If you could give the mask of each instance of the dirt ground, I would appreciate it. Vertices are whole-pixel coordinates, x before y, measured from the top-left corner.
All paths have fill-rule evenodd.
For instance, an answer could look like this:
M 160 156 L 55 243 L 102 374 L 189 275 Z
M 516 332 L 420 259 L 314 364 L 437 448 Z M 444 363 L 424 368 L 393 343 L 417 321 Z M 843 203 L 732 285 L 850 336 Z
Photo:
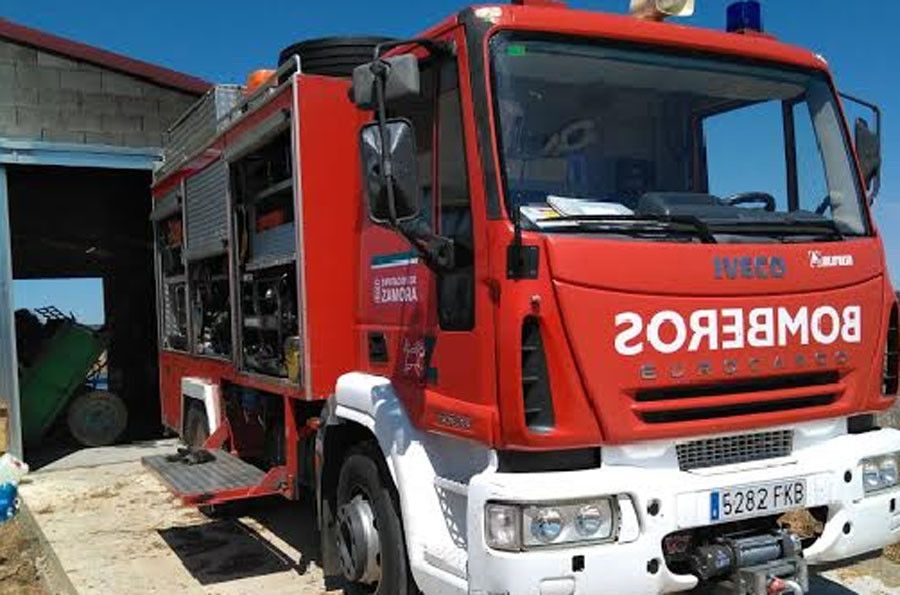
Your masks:
M 44 595 L 48 593 L 45 589 L 36 563 L 43 555 L 40 543 L 20 517 L 16 517 L 0 526 L 0 595 Z
M 889 547 L 885 549 L 885 558 L 895 563 L 900 564 L 900 543 Z
M 79 451 L 31 474 L 21 486 L 23 497 L 43 536 L 52 546 L 57 566 L 77 593 L 104 595 L 108 593 L 157 594 L 178 592 L 188 595 L 248 595 L 265 592 L 310 595 L 340 595 L 341 587 L 322 576 L 314 509 L 311 502 L 290 503 L 277 498 L 248 507 L 237 518 L 211 519 L 183 506 L 139 462 L 140 456 L 170 452 L 176 444 L 168 442 Z M 811 580 L 812 595 L 895 595 L 900 593 L 900 546 L 890 548 L 886 556 L 843 567 L 825 569 Z M 41 568 L 40 556 L 15 522 L 0 528 L 0 593 L 45 594 L 35 576 L 35 563 Z

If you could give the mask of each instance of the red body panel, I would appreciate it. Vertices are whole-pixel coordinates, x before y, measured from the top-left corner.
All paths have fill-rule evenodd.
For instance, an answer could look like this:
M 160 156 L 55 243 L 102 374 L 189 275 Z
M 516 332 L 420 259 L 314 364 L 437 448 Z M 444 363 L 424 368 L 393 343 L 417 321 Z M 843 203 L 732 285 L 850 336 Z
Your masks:
M 360 278 L 357 267 L 358 246 L 360 241 L 359 222 L 362 217 L 361 168 L 358 164 L 358 130 L 364 116 L 348 101 L 349 82 L 325 77 L 303 76 L 298 79 L 298 98 L 300 162 L 297 166 L 301 174 L 303 224 L 300 244 L 303 248 L 306 305 L 305 310 L 309 372 L 306 398 L 325 398 L 332 394 L 338 377 L 350 370 L 357 369 L 353 324 Z

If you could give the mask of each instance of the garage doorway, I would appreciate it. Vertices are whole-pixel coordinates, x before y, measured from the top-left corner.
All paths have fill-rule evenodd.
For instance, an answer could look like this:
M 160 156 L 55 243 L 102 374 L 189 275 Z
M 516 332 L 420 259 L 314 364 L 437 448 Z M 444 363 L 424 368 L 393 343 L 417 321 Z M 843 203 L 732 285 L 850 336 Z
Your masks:
M 156 341 L 157 335 L 151 227 L 149 219 L 151 204 L 149 171 L 140 170 L 34 165 L 6 165 L 9 228 L 13 283 L 35 283 L 42 279 L 59 291 L 57 306 L 67 313 L 64 305 L 72 299 L 59 279 L 74 279 L 82 291 L 93 283 L 101 292 L 102 324 L 109 333 L 107 388 L 123 399 L 128 409 L 128 425 L 124 439 L 144 439 L 158 436 L 161 432 L 158 389 Z M 78 320 L 88 324 L 98 324 L 93 320 Z M 44 297 L 54 300 L 52 291 Z

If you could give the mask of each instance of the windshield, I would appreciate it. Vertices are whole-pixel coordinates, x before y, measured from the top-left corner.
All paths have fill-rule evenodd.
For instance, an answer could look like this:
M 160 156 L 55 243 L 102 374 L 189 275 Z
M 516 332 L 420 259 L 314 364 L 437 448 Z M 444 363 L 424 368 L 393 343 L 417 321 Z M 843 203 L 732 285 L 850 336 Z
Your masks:
M 665 239 L 673 234 L 659 234 L 667 221 L 692 222 L 707 235 L 726 228 L 730 235 L 818 235 L 817 230 L 829 230 L 835 239 L 868 233 L 861 195 L 833 92 L 824 74 L 606 46 L 587 42 L 534 39 L 501 33 L 491 43 L 497 121 L 507 205 L 511 213 L 521 213 L 523 223 L 547 230 L 620 229 L 642 223 L 639 233 Z

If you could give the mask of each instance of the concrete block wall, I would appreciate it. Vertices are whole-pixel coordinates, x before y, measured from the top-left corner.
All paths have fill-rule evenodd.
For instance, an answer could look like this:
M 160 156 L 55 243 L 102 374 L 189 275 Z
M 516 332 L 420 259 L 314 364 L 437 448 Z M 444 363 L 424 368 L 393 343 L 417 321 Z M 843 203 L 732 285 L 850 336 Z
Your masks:
M 161 147 L 163 131 L 197 99 L 190 94 L 160 86 L 129 75 L 52 54 L 0 38 L 0 137 L 55 142 L 83 143 L 138 147 Z

